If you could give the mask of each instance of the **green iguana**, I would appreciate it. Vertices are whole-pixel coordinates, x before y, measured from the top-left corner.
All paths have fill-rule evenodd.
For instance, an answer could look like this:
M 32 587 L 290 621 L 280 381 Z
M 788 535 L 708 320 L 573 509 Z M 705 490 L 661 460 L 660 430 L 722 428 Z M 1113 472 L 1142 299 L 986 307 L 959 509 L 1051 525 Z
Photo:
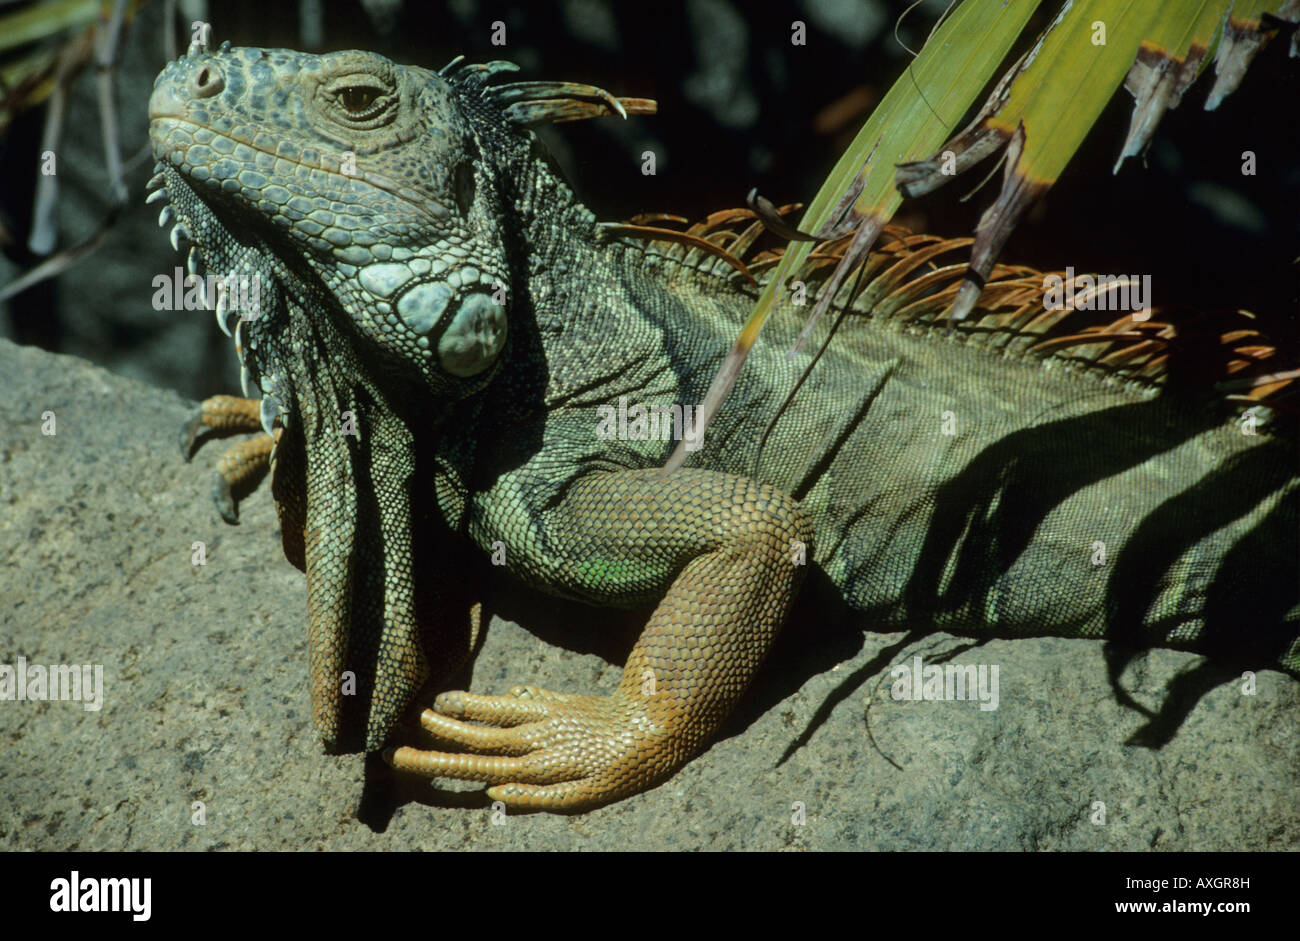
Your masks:
M 1265 371 L 1271 351 L 1250 328 L 1197 334 L 1157 321 L 1088 325 L 1088 313 L 1044 308 L 1042 274 L 1000 265 L 973 316 L 950 330 L 942 314 L 965 266 L 932 261 L 967 242 L 901 233 L 868 259 L 834 338 L 794 393 L 810 359 L 786 356 L 797 318 L 775 318 L 703 440 L 691 441 L 690 414 L 733 342 L 777 253 L 752 254 L 764 224 L 744 209 L 715 215 L 690 229 L 599 224 L 552 169 L 529 125 L 654 107 L 575 83 L 497 83 L 509 64 L 451 65 L 436 73 L 359 51 L 321 55 L 194 46 L 159 75 L 149 105 L 162 223 L 190 241 L 190 273 L 221 275 L 215 309 L 260 397 L 209 399 L 185 434 L 187 450 L 203 430 L 265 429 L 222 459 L 219 502 L 232 513 L 230 490 L 270 464 L 286 557 L 307 574 L 313 718 L 328 748 L 379 750 L 429 677 L 447 673 L 471 652 L 480 612 L 462 570 L 469 552 L 495 554 L 513 576 L 548 593 L 602 606 L 655 606 L 612 695 L 571 695 L 522 686 L 503 696 L 444 691 L 421 723 L 449 751 L 389 750 L 390 764 L 422 775 L 483 781 L 510 808 L 581 809 L 629 795 L 665 780 L 708 743 L 763 661 L 810 567 L 819 568 L 868 627 L 890 630 L 919 625 L 984 636 L 1054 634 L 1193 648 L 1249 665 L 1300 671 L 1297 594 L 1297 475 L 1294 428 L 1262 405 L 1238 418 L 1215 381 Z M 814 294 L 844 242 L 819 246 L 801 275 Z M 679 437 L 692 446 L 686 467 L 665 475 L 661 466 Z M 258 285 L 257 305 L 230 298 L 241 280 Z M 1282 426 L 1254 433 L 1257 418 Z

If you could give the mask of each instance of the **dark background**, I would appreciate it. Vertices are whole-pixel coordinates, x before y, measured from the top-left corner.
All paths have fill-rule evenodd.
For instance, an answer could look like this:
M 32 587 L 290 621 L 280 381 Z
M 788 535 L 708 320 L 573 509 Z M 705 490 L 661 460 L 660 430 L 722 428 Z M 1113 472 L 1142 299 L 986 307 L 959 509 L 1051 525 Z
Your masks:
M 726 0 L 650 3 L 583 0 L 502 3 L 324 2 L 319 44 L 301 22 L 302 4 L 263 2 L 212 3 L 213 42 L 326 50 L 361 47 L 435 70 L 460 53 L 475 61 L 506 58 L 523 67 L 517 78 L 586 81 L 617 93 L 658 99 L 658 116 L 580 122 L 549 131 L 547 138 L 576 191 L 601 219 L 620 219 L 641 211 L 669 211 L 692 218 L 742 203 L 752 185 L 775 202 L 808 201 L 868 113 L 911 59 L 894 37 L 895 21 L 907 3 L 857 0 L 743 3 Z M 1203 73 L 1177 110 L 1165 116 L 1146 159 L 1129 159 L 1116 177 L 1110 171 L 1127 129 L 1132 98 L 1121 89 L 1064 175 L 1010 239 L 1001 260 L 1046 268 L 1151 275 L 1155 303 L 1250 309 L 1294 360 L 1297 304 L 1297 211 L 1300 207 L 1300 162 L 1296 155 L 1300 62 L 1287 57 L 1287 43 L 1274 40 L 1255 60 L 1241 87 L 1212 114 L 1202 109 L 1213 75 Z M 132 198 L 99 248 L 69 272 L 0 306 L 0 336 L 90 358 L 113 369 L 196 397 L 238 388 L 233 355 L 209 314 L 153 310 L 151 279 L 180 263 L 143 199 L 153 160 L 144 155 L 128 174 Z M 78 76 L 59 159 L 61 248 L 90 235 L 110 208 L 91 68 Z M 0 214 L 11 236 L 0 264 L 0 285 L 39 261 L 24 249 L 44 114 L 38 108 L 20 116 L 0 143 Z M 165 61 L 161 2 L 143 9 L 125 38 L 116 78 L 124 156 L 138 154 L 147 141 L 146 102 L 153 77 Z M 987 170 L 983 167 L 927 197 L 905 203 L 896 221 L 947 236 L 967 235 L 997 192 L 998 176 L 963 204 Z M 925 2 L 897 30 L 903 44 L 918 50 L 945 2 Z M 642 176 L 639 155 L 648 148 L 657 153 L 657 176 Z M 789 43 L 794 19 L 807 23 L 807 46 Z M 1257 176 L 1240 173 L 1243 150 L 1256 152 Z M 506 47 L 492 46 L 492 23 L 506 23 Z M 1048 1 L 1038 13 L 1031 36 L 1059 7 Z

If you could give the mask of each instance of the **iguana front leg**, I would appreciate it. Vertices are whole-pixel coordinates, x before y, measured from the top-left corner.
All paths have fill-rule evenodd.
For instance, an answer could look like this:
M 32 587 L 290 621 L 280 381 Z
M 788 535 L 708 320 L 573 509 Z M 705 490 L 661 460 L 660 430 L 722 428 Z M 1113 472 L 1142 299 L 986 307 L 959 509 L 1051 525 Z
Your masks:
M 771 487 L 725 473 L 687 469 L 664 478 L 656 470 L 590 474 L 574 482 L 558 505 L 540 512 L 523 530 L 508 528 L 524 514 L 497 513 L 509 558 L 512 542 L 524 557 L 517 566 L 526 579 L 546 579 L 553 590 L 609 604 L 663 597 L 627 661 L 619 688 L 609 696 L 565 695 L 523 686 L 502 697 L 446 692 L 421 718 L 426 731 L 472 755 L 399 748 L 386 753 L 393 767 L 429 776 L 480 780 L 492 785 L 487 794 L 513 808 L 573 811 L 621 798 L 663 781 L 703 747 L 739 699 L 766 654 L 793 601 L 810 551 L 812 529 L 794 500 Z

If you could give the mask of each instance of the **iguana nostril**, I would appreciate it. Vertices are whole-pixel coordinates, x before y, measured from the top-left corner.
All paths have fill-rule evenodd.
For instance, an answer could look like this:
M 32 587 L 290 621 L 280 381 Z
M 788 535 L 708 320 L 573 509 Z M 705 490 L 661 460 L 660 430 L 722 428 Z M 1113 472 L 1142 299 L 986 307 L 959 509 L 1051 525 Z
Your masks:
M 203 66 L 195 76 L 192 82 L 192 91 L 198 97 L 204 98 L 216 95 L 224 88 L 224 77 L 220 71 L 210 66 Z

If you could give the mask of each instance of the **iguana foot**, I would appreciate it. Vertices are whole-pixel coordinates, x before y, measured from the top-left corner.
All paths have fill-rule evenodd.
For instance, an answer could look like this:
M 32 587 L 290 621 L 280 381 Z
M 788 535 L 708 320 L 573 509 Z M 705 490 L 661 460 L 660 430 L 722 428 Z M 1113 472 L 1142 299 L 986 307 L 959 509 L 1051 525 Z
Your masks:
M 466 749 L 471 754 L 430 751 L 407 747 L 386 750 L 384 757 L 394 768 L 430 777 L 443 777 L 488 782 L 488 797 L 516 810 L 579 811 L 639 792 L 667 777 L 689 757 L 686 745 L 648 715 L 646 709 L 620 692 L 607 696 L 569 695 L 521 685 L 503 697 L 458 692 L 443 693 L 421 716 L 422 727 L 440 742 Z
M 212 488 L 213 499 L 222 518 L 230 524 L 238 524 L 238 510 L 235 494 L 252 492 L 271 467 L 271 456 L 283 430 L 277 427 L 273 435 L 264 433 L 233 445 L 224 452 L 217 465 L 217 476 Z M 193 416 L 181 429 L 181 451 L 188 462 L 205 439 L 207 430 L 221 436 L 247 432 L 263 431 L 259 400 L 219 395 L 204 400 Z

